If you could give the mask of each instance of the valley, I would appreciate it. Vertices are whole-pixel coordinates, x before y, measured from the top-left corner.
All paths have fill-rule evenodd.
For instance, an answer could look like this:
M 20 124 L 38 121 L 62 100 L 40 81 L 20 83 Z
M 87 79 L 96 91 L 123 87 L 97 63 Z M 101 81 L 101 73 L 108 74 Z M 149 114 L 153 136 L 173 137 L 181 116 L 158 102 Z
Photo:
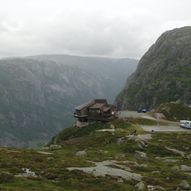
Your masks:
M 27 147 L 39 147 L 50 140 L 51 137 L 58 133 L 62 129 L 71 125 L 74 121 L 73 117 L 74 107 L 82 103 L 95 98 L 106 98 L 111 102 L 113 102 L 115 97 L 125 83 L 126 77 L 132 73 L 136 68 L 137 64 L 137 60 L 129 59 L 119 59 L 92 57 L 84 57 L 64 55 L 40 55 L 21 58 L 9 58 L 0 60 L 0 146 Z

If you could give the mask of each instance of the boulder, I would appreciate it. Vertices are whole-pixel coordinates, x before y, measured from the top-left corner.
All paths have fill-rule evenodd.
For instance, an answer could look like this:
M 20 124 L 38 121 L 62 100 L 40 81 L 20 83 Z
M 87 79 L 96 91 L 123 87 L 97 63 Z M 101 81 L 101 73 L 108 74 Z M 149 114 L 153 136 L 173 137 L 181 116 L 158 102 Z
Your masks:
M 137 142 L 137 146 L 141 149 L 146 148 L 144 147 L 148 147 L 147 146 L 144 141 L 140 140 L 138 141 Z
M 47 157 L 47 160 L 50 161 L 54 160 L 54 157 Z
M 135 151 L 135 158 L 140 159 L 147 159 L 147 154 L 143 152 L 139 151 Z
M 146 164 L 139 164 L 135 166 L 138 166 L 136 167 L 146 168 L 149 166 Z
M 131 135 L 125 136 L 129 139 L 128 140 L 138 141 L 136 142 L 144 141 L 142 142 L 147 142 L 152 139 L 152 135 L 150 134 L 140 134 L 138 135 Z
M 149 191 L 159 190 L 157 191 L 162 190 L 160 191 L 166 190 L 164 188 L 158 185 L 148 185 L 147 188 Z
M 175 154 L 177 154 L 183 157 L 185 156 L 185 152 L 172 148 L 168 147 L 165 147 L 165 148 Z
M 125 181 L 121 178 L 119 178 L 118 177 L 117 182 L 122 183 Z
M 139 149 L 143 149 L 144 148 L 142 144 L 140 143 L 137 144 L 137 145 Z
M 126 142 L 126 141 L 124 137 L 119 138 L 117 140 L 117 144 L 120 145 Z
M 83 157 L 87 155 L 87 153 L 84 149 L 83 151 L 80 151 L 76 152 L 76 156 L 81 157 Z
M 140 181 L 142 182 L 137 183 L 135 186 L 136 190 L 139 191 L 145 191 L 146 190 L 146 186 L 145 186 L 144 182 Z
M 191 172 L 191 167 L 186 165 L 181 165 L 180 168 L 182 171 L 187 172 Z
M 63 147 L 61 145 L 53 144 L 52 144 L 49 146 L 50 150 L 54 150 L 61 149 Z
M 23 173 L 21 173 L 17 175 L 14 176 L 19 177 L 34 177 L 34 178 L 38 177 L 35 172 L 32 171 L 28 168 L 22 168 Z
M 180 160 L 174 159 L 165 159 L 164 162 L 171 163 L 175 163 L 179 161 Z
M 179 183 L 179 187 L 185 190 L 190 190 L 191 188 L 190 184 L 185 180 L 182 180 L 180 184 Z
M 191 154 L 190 154 L 185 157 L 190 160 L 191 160 Z

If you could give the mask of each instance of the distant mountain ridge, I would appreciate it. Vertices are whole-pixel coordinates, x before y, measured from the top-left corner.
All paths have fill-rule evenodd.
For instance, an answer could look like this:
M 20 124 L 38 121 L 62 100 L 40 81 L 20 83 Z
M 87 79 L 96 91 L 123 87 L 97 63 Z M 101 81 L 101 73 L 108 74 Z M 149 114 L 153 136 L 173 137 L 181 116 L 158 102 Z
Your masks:
M 162 103 L 174 101 L 190 105 L 191 103 L 191 27 L 190 26 L 186 27 L 180 28 L 168 31 L 161 35 L 159 39 L 151 47 L 145 54 L 141 59 L 138 65 L 137 69 L 128 79 L 125 87 L 117 97 L 116 101 L 118 108 L 123 109 L 130 109 L 134 110 L 141 106 L 146 107 L 152 108 L 161 104 Z
M 125 82 L 126 74 L 127 73 L 131 74 L 136 69 L 137 61 L 132 59 L 120 59 L 83 57 L 62 55 L 40 55 L 28 57 L 4 59 L 0 60 L 0 146 L 14 146 L 18 147 L 27 146 L 32 146 L 39 142 L 43 142 L 48 140 L 59 131 L 63 128 L 71 125 L 73 120 L 72 113 L 75 106 L 94 98 L 107 98 L 111 103 Z

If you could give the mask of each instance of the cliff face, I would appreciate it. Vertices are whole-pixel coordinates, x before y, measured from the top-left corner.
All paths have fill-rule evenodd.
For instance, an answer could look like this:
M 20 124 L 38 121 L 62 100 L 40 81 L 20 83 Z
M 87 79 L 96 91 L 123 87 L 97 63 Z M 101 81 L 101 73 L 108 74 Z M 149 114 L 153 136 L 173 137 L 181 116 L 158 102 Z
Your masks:
M 30 146 L 34 145 L 38 142 L 42 142 L 48 140 L 59 131 L 63 128 L 71 125 L 73 118 L 73 110 L 75 106 L 94 98 L 106 98 L 110 101 L 113 101 L 113 99 L 119 91 L 123 83 L 125 83 L 126 74 L 125 70 L 129 70 L 129 74 L 135 70 L 137 65 L 137 61 L 128 59 L 117 59 L 95 58 L 81 57 L 58 55 L 46 55 L 42 56 L 36 56 L 24 58 L 17 58 L 0 60 L 0 146 L 15 146 L 19 147 L 24 146 Z
M 139 63 L 137 69 L 128 79 L 125 87 L 122 91 L 117 97 L 116 102 L 119 108 L 124 109 L 136 109 L 141 106 L 147 107 L 151 108 L 165 102 L 178 101 L 187 104 L 191 104 L 191 27 L 184 27 L 168 31 L 161 35 L 159 39 L 151 47 L 142 58 Z

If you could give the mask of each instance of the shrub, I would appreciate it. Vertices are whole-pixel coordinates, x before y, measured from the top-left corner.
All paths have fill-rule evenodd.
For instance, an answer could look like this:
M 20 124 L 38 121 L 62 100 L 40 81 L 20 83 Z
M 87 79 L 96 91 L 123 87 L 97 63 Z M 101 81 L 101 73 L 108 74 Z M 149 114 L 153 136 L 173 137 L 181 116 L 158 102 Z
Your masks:
M 14 181 L 14 175 L 11 174 L 7 172 L 0 172 L 0 184 L 3 183 L 9 183 Z

